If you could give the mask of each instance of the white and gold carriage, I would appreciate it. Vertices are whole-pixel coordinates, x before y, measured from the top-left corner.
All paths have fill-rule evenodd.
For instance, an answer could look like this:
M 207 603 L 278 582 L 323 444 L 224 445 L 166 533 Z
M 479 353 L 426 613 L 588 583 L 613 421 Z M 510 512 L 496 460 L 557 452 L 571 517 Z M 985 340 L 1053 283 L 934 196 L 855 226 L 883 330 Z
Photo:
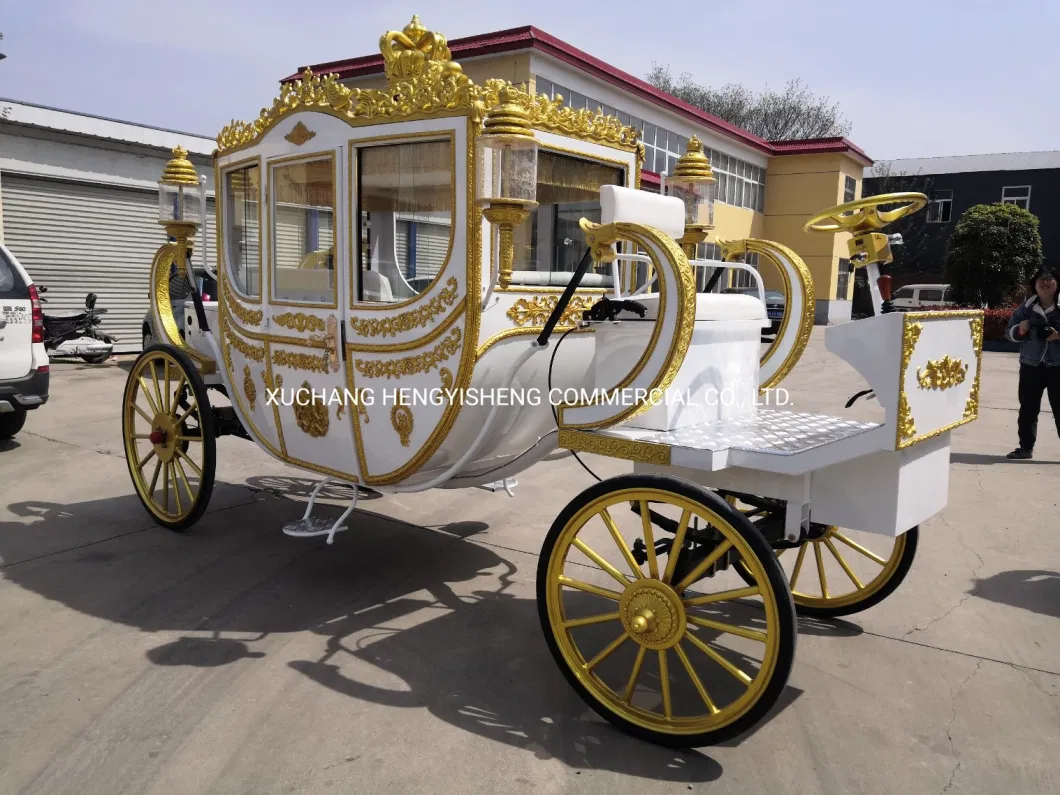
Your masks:
M 722 242 L 725 262 L 694 259 L 712 221 L 713 175 L 695 138 L 659 197 L 639 190 L 642 150 L 636 131 L 598 112 L 576 111 L 498 79 L 476 86 L 451 59 L 444 38 L 415 21 L 381 40 L 388 84 L 381 90 L 353 89 L 308 71 L 253 122 L 223 129 L 215 156 L 218 301 L 188 300 L 181 332 L 167 291 L 172 264 L 184 265 L 206 209 L 204 182 L 178 151 L 160 181 L 162 224 L 174 241 L 160 247 L 151 270 L 154 322 L 164 340 L 141 354 L 127 379 L 123 412 L 126 455 L 137 494 L 159 524 L 182 531 L 202 516 L 212 492 L 217 437 L 241 435 L 285 463 L 336 481 L 388 493 L 501 484 L 510 493 L 512 476 L 538 462 L 588 452 L 631 461 L 633 473 L 596 483 L 564 508 L 543 541 L 538 580 L 539 613 L 549 648 L 575 690 L 606 719 L 649 740 L 676 745 L 702 745 L 741 733 L 764 717 L 785 686 L 795 653 L 795 611 L 834 617 L 867 608 L 895 590 L 912 564 L 919 524 L 946 506 L 950 429 L 977 417 L 982 313 L 887 314 L 827 329 L 826 344 L 867 378 L 886 414 L 881 424 L 760 407 L 758 396 L 790 372 L 809 340 L 814 310 L 813 280 L 798 254 L 779 244 L 753 239 Z M 884 224 L 924 205 L 920 195 L 891 195 L 832 208 L 806 224 L 811 230 L 853 232 L 852 251 L 865 264 L 889 260 Z M 759 342 L 767 320 L 760 275 L 739 261 L 751 251 L 773 264 L 788 305 L 779 334 L 763 355 Z M 745 268 L 757 282 L 760 295 L 697 292 L 694 268 Z M 353 523 L 356 495 L 338 520 L 313 515 L 317 487 L 302 520 L 283 528 L 290 536 L 333 535 Z

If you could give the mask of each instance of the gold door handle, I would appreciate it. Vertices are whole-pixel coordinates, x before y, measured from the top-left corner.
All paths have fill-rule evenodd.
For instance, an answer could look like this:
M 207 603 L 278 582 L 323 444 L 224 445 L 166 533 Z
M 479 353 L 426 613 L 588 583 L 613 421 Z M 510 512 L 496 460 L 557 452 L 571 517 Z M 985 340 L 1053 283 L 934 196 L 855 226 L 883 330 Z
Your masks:
M 339 341 L 338 324 L 335 316 L 330 316 L 327 321 L 325 334 L 311 334 L 308 339 L 312 342 L 319 344 L 323 342 L 328 352 L 330 369 L 333 373 L 339 371 Z

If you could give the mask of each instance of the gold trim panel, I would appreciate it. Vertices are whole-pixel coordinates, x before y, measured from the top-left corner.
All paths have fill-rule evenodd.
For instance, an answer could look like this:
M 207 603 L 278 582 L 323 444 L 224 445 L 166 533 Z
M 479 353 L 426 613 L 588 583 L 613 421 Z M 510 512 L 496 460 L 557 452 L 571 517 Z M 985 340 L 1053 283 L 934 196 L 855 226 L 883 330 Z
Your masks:
M 923 369 L 917 368 L 917 378 L 919 389 L 944 391 L 964 383 L 970 365 L 964 363 L 959 359 L 954 359 L 946 354 L 941 360 L 929 360 Z
M 327 354 L 320 356 L 302 353 L 296 353 L 283 350 L 273 350 L 272 355 L 273 364 L 294 369 L 327 374 L 329 370 L 329 358 Z
M 420 354 L 399 359 L 379 360 L 355 360 L 354 365 L 360 374 L 369 378 L 378 378 L 383 377 L 400 379 L 402 376 L 428 372 L 458 352 L 461 346 L 462 334 L 459 328 L 454 328 L 444 340 L 433 348 Z
M 507 309 L 506 316 L 520 327 L 530 324 L 539 325 L 543 327 L 559 301 L 559 295 L 550 296 L 535 296 L 531 298 L 519 298 Z M 575 325 L 582 320 L 582 312 L 586 311 L 596 302 L 591 298 L 574 294 L 556 326 L 568 326 Z
M 298 121 L 289 133 L 284 136 L 285 139 L 297 146 L 303 145 L 316 136 L 316 132 L 309 129 L 302 121 Z
M 369 337 L 382 336 L 396 336 L 401 333 L 420 327 L 425 327 L 438 316 L 444 313 L 455 304 L 459 296 L 459 286 L 457 278 L 451 276 L 439 294 L 431 299 L 424 305 L 392 317 L 378 319 L 350 317 L 349 322 L 354 332 L 361 336 Z
M 665 466 L 670 466 L 670 446 L 654 443 L 615 438 L 589 432 L 560 429 L 558 439 L 558 447 L 575 451 L 595 454 L 607 457 Z
M 279 325 L 304 333 L 304 332 L 325 331 L 325 323 L 320 317 L 301 313 L 286 312 L 272 318 Z

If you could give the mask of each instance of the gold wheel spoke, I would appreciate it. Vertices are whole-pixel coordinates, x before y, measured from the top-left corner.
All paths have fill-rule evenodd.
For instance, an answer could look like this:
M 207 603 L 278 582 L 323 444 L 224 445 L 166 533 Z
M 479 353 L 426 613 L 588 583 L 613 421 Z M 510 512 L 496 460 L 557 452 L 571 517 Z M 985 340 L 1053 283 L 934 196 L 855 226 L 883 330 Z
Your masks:
M 163 465 L 162 461 L 158 459 L 148 490 L 148 495 L 153 502 L 154 498 L 154 495 L 157 485 L 158 478 Z
M 143 459 L 140 460 L 137 465 L 138 470 L 142 470 L 148 462 L 155 454 L 155 450 L 152 448 Z
M 150 416 L 140 407 L 134 402 L 132 404 L 133 409 L 150 424 L 154 423 L 153 422 L 153 418 Z
M 629 635 L 624 630 L 620 636 L 619 636 L 592 659 L 592 660 L 585 664 L 585 670 L 590 671 L 620 647 L 623 643 L 629 639 Z
M 684 650 L 678 642 L 673 648 L 680 660 L 704 703 L 712 714 L 717 714 L 719 710 L 710 697 L 704 685 L 695 671 Z
M 887 561 L 869 550 L 853 541 L 837 531 L 834 531 L 832 534 L 835 538 L 849 546 L 863 555 L 873 560 L 882 566 L 886 566 Z
M 173 484 L 173 493 L 178 515 L 183 513 L 183 510 L 177 478 L 175 463 L 172 460 L 169 464 L 169 471 Z
M 132 434 L 132 438 L 139 440 L 150 439 L 151 434 Z
M 182 465 L 181 465 L 179 457 L 174 457 L 173 462 L 174 470 L 180 477 L 180 479 L 184 486 L 190 502 L 193 505 L 195 501 L 195 495 L 192 490 Z M 176 490 L 176 482 L 174 486 Z
M 709 646 L 700 639 L 693 633 L 686 630 L 685 636 L 689 641 L 713 660 L 724 669 L 740 681 L 746 685 L 750 685 L 753 679 L 744 672 L 722 656 L 719 652 Z
M 163 410 L 168 414 L 170 413 L 171 405 L 171 394 L 169 388 L 169 380 L 170 364 L 167 358 L 164 363 L 163 383 L 165 384 L 165 392 Z
M 819 541 L 814 541 L 814 552 L 819 575 L 819 580 L 823 599 L 828 599 L 829 595 L 825 570 L 821 550 L 821 545 Z
M 616 611 L 611 613 L 589 616 L 565 621 L 563 625 L 566 629 L 589 625 L 597 624 L 620 619 L 620 613 Z
M 163 510 L 168 514 L 169 506 L 169 464 L 167 461 L 163 468 L 163 495 L 164 499 Z
M 626 704 L 630 706 L 638 678 L 643 665 L 647 650 L 645 646 L 640 646 L 624 693 L 623 699 Z
M 188 409 L 181 415 L 175 418 L 174 425 L 180 426 L 183 422 L 197 407 L 197 402 L 193 399 Z
M 150 392 L 150 387 L 141 375 L 138 380 L 142 393 L 147 401 L 152 412 L 157 415 L 160 412 L 156 403 Z M 149 422 L 153 422 L 153 418 L 147 418 Z
M 576 538 L 571 543 L 581 551 L 602 569 L 610 575 L 624 586 L 630 585 L 630 580 L 604 559 L 580 539 Z
M 705 628 L 712 629 L 765 643 L 767 639 L 766 633 L 699 617 L 690 615 L 686 618 L 688 622 Z
M 660 684 L 663 701 L 664 714 L 667 719 L 672 719 L 672 708 L 668 668 L 665 648 L 658 650 L 660 674 Z
M 200 479 L 202 478 L 202 471 L 194 461 L 181 450 L 177 448 L 176 455 L 177 458 L 186 461 Z
M 201 436 L 177 435 L 176 438 L 177 441 L 183 441 L 201 443 L 202 441 Z
M 760 594 L 759 588 L 756 586 L 742 588 L 729 590 L 716 593 L 682 600 L 685 605 L 690 607 L 732 600 Z
M 854 584 L 858 590 L 862 590 L 864 587 L 854 572 L 843 557 L 839 553 L 830 539 L 825 536 L 824 542 L 832 554 Z
M 653 532 L 649 514 L 648 502 L 642 499 L 639 503 L 641 516 L 643 533 L 646 546 L 647 559 L 650 576 L 655 579 L 659 579 L 658 563 L 655 549 Z
M 182 388 L 186 382 L 186 381 L 182 373 L 175 388 L 172 392 L 172 400 L 170 412 L 169 412 L 171 416 L 176 417 L 176 412 L 179 407 L 178 399 Z
M 631 569 L 637 579 L 642 579 L 644 575 L 620 531 L 606 508 L 605 508 L 600 515 L 620 552 Z
M 712 565 L 732 547 L 732 542 L 727 539 L 721 543 L 702 561 L 673 588 L 680 593 L 691 584 L 701 577 L 706 570 Z
M 681 519 L 667 558 L 667 563 L 662 581 L 666 583 L 670 582 L 674 570 L 681 550 L 691 517 L 691 511 L 685 509 L 682 513 Z
M 617 601 L 621 599 L 622 594 L 618 592 L 568 577 L 564 575 L 560 575 L 557 581 L 562 585 Z
M 801 570 L 803 564 L 806 551 L 806 545 L 802 544 L 799 548 L 795 566 L 789 583 L 789 587 L 791 591 L 795 591 L 795 585 Z
M 157 367 L 152 366 L 151 371 L 152 377 L 152 381 L 155 397 L 157 401 L 158 411 L 164 411 L 164 404 L 158 378 Z

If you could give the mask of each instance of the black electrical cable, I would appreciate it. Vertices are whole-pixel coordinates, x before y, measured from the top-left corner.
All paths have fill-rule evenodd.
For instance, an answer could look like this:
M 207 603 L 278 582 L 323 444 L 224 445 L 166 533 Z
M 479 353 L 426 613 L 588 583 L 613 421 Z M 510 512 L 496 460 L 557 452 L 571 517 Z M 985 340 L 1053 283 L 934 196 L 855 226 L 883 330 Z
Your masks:
M 553 364 L 560 345 L 569 333 L 575 330 L 578 327 L 573 327 L 561 335 L 559 339 L 556 343 L 551 357 L 547 375 L 548 397 L 554 418 L 558 428 L 558 413 L 555 405 L 551 400 Z M 578 453 L 572 450 L 571 453 L 581 466 L 594 478 L 598 481 L 603 480 L 591 470 L 578 455 Z

